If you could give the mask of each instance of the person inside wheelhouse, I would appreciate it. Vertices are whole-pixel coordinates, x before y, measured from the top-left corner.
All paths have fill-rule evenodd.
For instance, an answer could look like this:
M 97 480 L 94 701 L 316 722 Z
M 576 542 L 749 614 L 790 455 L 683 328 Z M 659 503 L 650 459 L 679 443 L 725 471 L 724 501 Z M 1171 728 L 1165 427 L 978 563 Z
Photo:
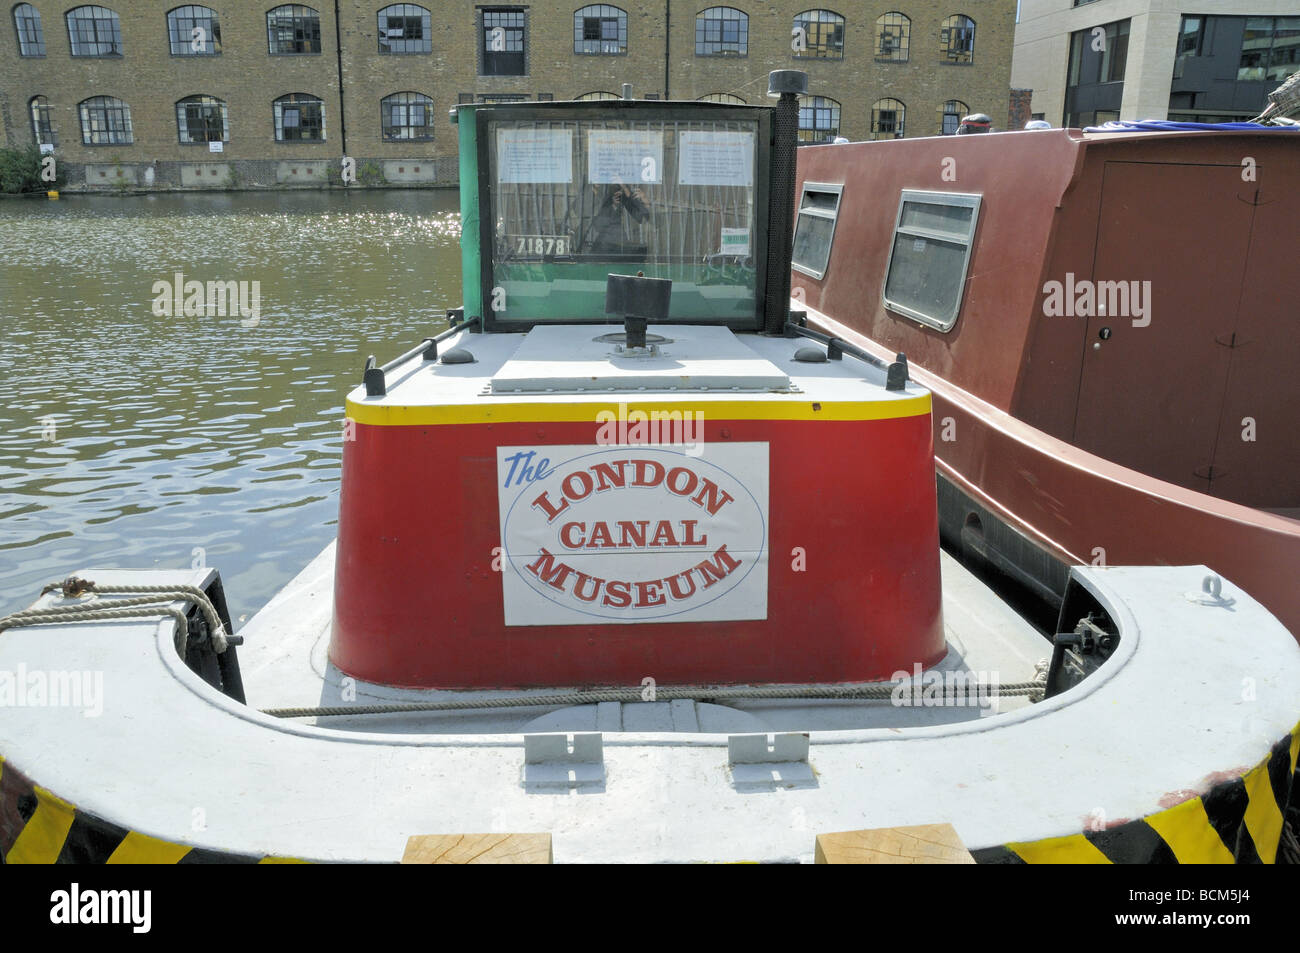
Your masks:
M 650 209 L 643 190 L 620 181 L 603 186 L 593 183 L 592 190 L 597 199 L 597 209 L 590 222 L 585 236 L 579 247 L 579 252 L 600 255 L 631 255 L 646 257 L 649 247 L 643 242 L 638 241 L 639 227 L 650 219 Z

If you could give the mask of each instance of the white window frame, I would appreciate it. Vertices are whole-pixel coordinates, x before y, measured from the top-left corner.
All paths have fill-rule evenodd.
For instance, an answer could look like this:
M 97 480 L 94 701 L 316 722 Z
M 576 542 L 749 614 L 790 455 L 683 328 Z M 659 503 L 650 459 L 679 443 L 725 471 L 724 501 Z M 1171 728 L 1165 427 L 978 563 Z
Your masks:
M 954 193 L 924 190 L 901 190 L 895 225 L 890 242 L 890 253 L 881 287 L 881 298 L 884 308 L 946 333 L 955 326 L 964 299 L 965 287 L 982 198 L 979 193 Z M 889 299 L 887 291 L 892 270 L 893 255 L 900 234 L 953 244 L 964 244 L 965 252 L 963 257 L 959 291 L 950 314 L 943 316 L 929 315 Z M 902 222 L 903 210 L 908 203 L 936 205 L 946 207 L 967 207 L 972 209 L 968 231 L 963 238 L 952 233 L 912 226 L 903 227 Z
M 826 249 L 826 259 L 820 271 L 793 261 L 794 236 L 791 240 L 792 258 L 791 267 L 795 270 L 821 281 L 828 270 L 839 213 L 842 203 L 843 184 L 809 182 L 805 181 L 800 194 L 799 204 L 796 209 L 795 234 L 797 236 L 799 223 L 802 216 L 808 215 L 823 219 L 829 219 L 831 223 L 831 230 Z M 816 192 L 833 193 L 836 198 L 834 210 L 830 212 L 820 209 L 803 207 L 804 200 L 809 190 Z

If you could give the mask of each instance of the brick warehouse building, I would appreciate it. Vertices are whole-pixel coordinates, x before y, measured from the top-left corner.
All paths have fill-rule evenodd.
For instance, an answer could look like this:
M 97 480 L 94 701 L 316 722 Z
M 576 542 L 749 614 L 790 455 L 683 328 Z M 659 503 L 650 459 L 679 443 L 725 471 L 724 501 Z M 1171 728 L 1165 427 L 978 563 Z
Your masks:
M 0 146 L 53 145 L 70 188 L 131 186 L 190 187 L 315 184 L 337 181 L 341 156 L 355 157 L 361 182 L 451 184 L 456 180 L 456 134 L 446 115 L 459 102 L 613 97 L 629 81 L 637 97 L 764 102 L 768 70 L 797 67 L 809 73 L 809 93 L 800 116 L 804 141 L 929 136 L 953 131 L 962 113 L 982 110 L 999 122 L 1007 113 L 1016 0 L 902 0 L 820 10 L 801 0 L 709 6 L 707 0 L 587 5 L 577 0 L 511 6 L 458 0 L 433 6 L 349 0 L 280 5 L 264 0 L 217 0 L 214 6 L 122 0 L 99 6 L 32 0 L 12 5 L 0 23 Z

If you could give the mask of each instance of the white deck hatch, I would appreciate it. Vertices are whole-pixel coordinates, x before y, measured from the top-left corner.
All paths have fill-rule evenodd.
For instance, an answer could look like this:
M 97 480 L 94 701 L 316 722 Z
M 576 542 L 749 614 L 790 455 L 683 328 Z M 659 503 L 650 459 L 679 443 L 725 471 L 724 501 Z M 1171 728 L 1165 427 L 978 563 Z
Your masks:
M 699 391 L 792 392 L 790 377 L 768 359 L 762 358 L 726 327 L 665 325 L 649 327 L 647 341 L 656 347 L 653 353 L 633 354 L 621 352 L 621 343 L 607 338 L 622 334 L 621 325 L 539 326 L 529 331 L 515 353 L 491 379 L 490 394 L 577 392 Z

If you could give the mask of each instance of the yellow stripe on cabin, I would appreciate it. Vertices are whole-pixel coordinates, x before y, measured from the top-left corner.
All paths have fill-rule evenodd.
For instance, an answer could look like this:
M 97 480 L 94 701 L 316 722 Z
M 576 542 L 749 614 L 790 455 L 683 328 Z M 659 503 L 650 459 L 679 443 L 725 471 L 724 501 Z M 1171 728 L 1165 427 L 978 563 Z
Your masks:
M 75 818 L 75 808 L 69 803 L 59 798 L 43 788 L 36 786 L 37 808 L 16 839 L 6 858 L 6 864 L 54 864 L 62 850 Z
M 931 396 L 927 393 L 917 396 L 876 401 L 744 400 L 719 400 L 641 401 L 634 398 L 613 402 L 601 401 L 558 403 L 545 401 L 497 403 L 485 398 L 482 403 L 470 405 L 403 405 L 346 401 L 346 416 L 360 424 L 398 426 L 525 422 L 529 423 L 584 422 L 597 424 L 597 414 L 611 412 L 617 421 L 621 403 L 625 411 L 668 414 L 702 413 L 704 420 L 868 421 L 912 417 L 931 414 Z
M 1164 811 L 1142 819 L 1167 843 L 1180 864 L 1231 864 L 1235 862 L 1233 855 L 1227 848 L 1210 821 L 1201 798 L 1195 797 Z
M 1035 864 L 1112 864 L 1111 860 L 1082 834 L 1078 834 L 1027 843 L 1007 843 L 1006 847 L 1022 858 L 1026 863 Z
M 180 861 L 192 848 L 188 845 L 177 844 L 132 831 L 123 840 L 105 862 L 109 864 L 174 864 Z

